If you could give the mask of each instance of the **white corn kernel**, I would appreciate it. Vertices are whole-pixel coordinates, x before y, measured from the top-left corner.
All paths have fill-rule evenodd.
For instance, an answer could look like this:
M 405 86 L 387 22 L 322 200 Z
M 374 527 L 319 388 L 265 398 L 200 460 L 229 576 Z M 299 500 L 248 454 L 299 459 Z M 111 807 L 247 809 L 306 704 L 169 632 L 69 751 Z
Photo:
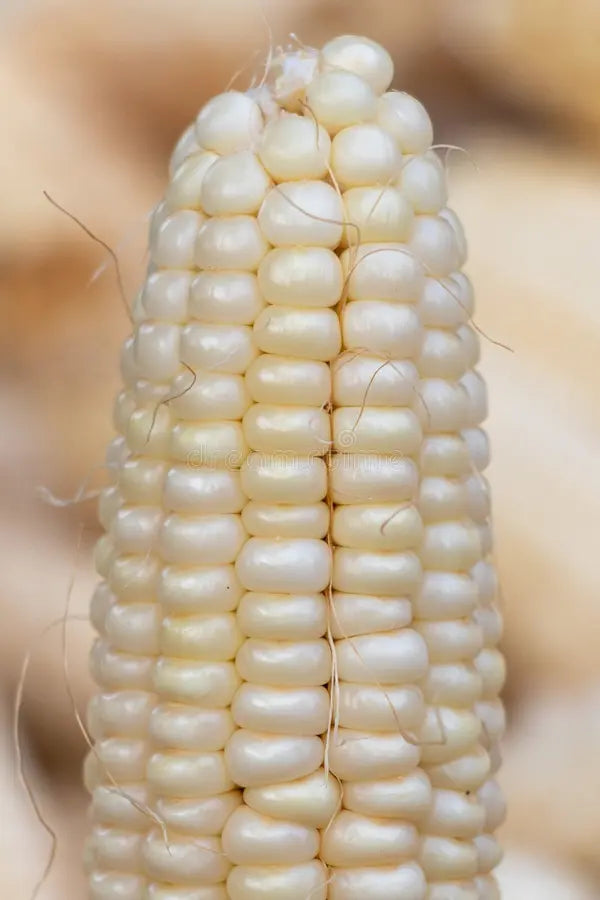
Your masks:
M 207 219 L 199 228 L 195 245 L 194 262 L 200 268 L 209 270 L 222 269 L 236 269 L 251 272 L 256 271 L 262 258 L 268 250 L 268 244 L 255 218 L 247 215 L 234 215 L 226 217 Z
M 353 72 L 369 83 L 375 93 L 380 94 L 388 88 L 393 78 L 393 62 L 389 54 L 382 46 L 367 38 L 350 35 L 345 35 L 332 39 L 322 48 L 321 55 L 326 68 Z
M 221 157 L 210 166 L 203 177 L 200 195 L 200 203 L 204 212 L 212 216 L 220 216 L 250 214 L 257 212 L 271 184 L 270 179 L 256 156 L 248 150 Z
M 340 260 L 332 250 L 318 246 L 307 247 L 285 247 L 272 250 L 265 256 L 260 265 L 258 273 L 258 283 L 263 296 L 267 302 L 278 305 L 305 307 L 332 306 L 340 300 L 343 286 L 343 275 Z
M 210 211 L 204 207 L 202 199 L 203 184 L 208 171 L 219 158 L 216 153 L 205 151 L 199 153 L 195 153 L 186 158 L 176 170 L 166 192 L 166 201 L 169 207 L 174 210 L 181 209 L 190 209 Z M 238 210 L 242 213 L 247 210 Z
M 190 316 L 207 324 L 250 325 L 264 306 L 255 275 L 248 272 L 230 272 L 208 271 L 199 273 L 191 280 L 189 306 Z
M 244 800 L 247 805 L 261 813 L 277 819 L 283 819 L 296 822 L 311 828 L 322 828 L 327 826 L 340 806 L 340 786 L 336 779 L 323 769 L 319 769 L 314 773 L 296 781 L 264 787 L 245 788 Z
M 391 91 L 385 94 L 378 100 L 377 115 L 377 120 L 379 124 L 395 137 L 402 152 L 409 154 L 421 153 L 429 149 L 433 139 L 433 131 L 430 119 L 423 105 L 418 100 L 403 92 Z
M 401 156 L 395 140 L 386 130 L 375 124 L 353 125 L 340 131 L 334 138 L 331 149 L 331 163 L 334 176 L 343 189 L 361 186 L 386 185 L 400 172 Z
M 251 147 L 262 130 L 262 116 L 259 106 L 247 95 L 237 91 L 229 91 L 213 98 L 201 110 L 196 120 L 195 127 L 196 140 L 201 146 L 220 154 L 232 153 Z
M 241 729 L 235 732 L 229 741 L 225 751 L 228 770 L 235 782 L 243 787 L 255 787 L 288 781 L 292 781 L 315 772 L 323 763 L 324 749 L 322 741 L 317 736 L 275 735 L 248 731 Z
M 267 123 L 261 137 L 258 150 L 259 156 L 266 170 L 276 182 L 322 178 L 327 175 L 331 142 L 326 130 L 308 117 L 292 114 L 283 116 Z
M 306 94 L 306 110 L 332 135 L 346 127 L 363 122 L 368 122 L 375 118 L 377 107 L 376 95 L 366 80 L 351 72 L 333 70 L 316 76 L 308 88 Z
M 280 184 L 270 190 L 263 203 L 258 215 L 258 222 L 266 239 L 276 247 L 282 247 L 298 245 L 332 248 L 338 244 L 341 238 L 343 225 L 343 211 L 342 202 L 333 187 L 322 181 L 293 181 Z

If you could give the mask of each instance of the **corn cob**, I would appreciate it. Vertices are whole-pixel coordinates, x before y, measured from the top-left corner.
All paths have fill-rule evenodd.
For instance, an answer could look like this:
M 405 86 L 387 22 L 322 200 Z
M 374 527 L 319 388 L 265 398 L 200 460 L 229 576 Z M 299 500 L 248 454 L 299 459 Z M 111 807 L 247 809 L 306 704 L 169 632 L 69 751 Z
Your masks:
M 320 52 L 304 49 L 277 53 L 258 89 L 227 92 L 209 101 L 173 151 L 168 189 L 151 222 L 149 274 L 133 308 L 134 335 L 125 342 L 122 363 L 124 387 L 115 406 L 116 437 L 106 460 L 114 480 L 101 497 L 97 568 L 102 580 L 92 600 L 92 620 L 100 635 L 92 653 L 92 669 L 101 691 L 90 703 L 89 727 L 96 744 L 85 765 L 94 821 L 87 851 L 91 900 L 494 900 L 498 895 L 491 871 L 499 856 L 492 832 L 502 819 L 502 802 L 494 780 L 503 716 L 497 696 L 504 679 L 490 553 L 488 490 L 479 473 L 486 463 L 484 386 L 475 370 L 478 354 L 469 281 L 460 271 L 466 248 L 457 218 L 446 206 L 445 172 L 433 150 L 430 118 L 417 100 L 389 90 L 394 68 L 385 50 L 367 39 L 347 36 L 330 41 Z

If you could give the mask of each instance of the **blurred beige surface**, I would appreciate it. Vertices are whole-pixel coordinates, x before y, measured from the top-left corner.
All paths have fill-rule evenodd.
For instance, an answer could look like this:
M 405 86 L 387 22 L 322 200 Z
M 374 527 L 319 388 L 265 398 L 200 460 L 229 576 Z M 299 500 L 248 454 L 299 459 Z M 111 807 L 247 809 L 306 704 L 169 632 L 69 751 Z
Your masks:
M 600 526 L 599 277 L 600 168 L 597 157 L 569 134 L 595 139 L 599 55 L 578 50 L 598 32 L 598 8 L 588 0 L 569 3 L 558 28 L 555 2 L 415 0 L 404 4 L 288 0 L 264 5 L 276 42 L 292 30 L 309 44 L 343 31 L 364 32 L 385 42 L 396 57 L 396 86 L 418 94 L 433 112 L 438 141 L 467 147 L 479 170 L 460 154 L 449 156 L 451 202 L 463 219 L 470 241 L 469 270 L 479 295 L 476 322 L 492 339 L 510 345 L 512 354 L 484 338 L 482 369 L 489 383 L 497 555 L 504 597 L 510 721 L 504 775 L 510 813 L 502 838 L 510 851 L 503 876 L 506 900 L 592 900 L 600 894 L 600 788 L 596 760 L 600 752 L 599 573 L 595 553 Z M 45 860 L 48 841 L 16 781 L 10 730 L 10 707 L 23 655 L 46 626 L 64 613 L 69 583 L 75 575 L 70 611 L 84 613 L 93 581 L 89 551 L 96 530 L 93 503 L 60 509 L 44 506 L 34 492 L 40 482 L 61 496 L 73 496 L 89 473 L 93 485 L 103 482 L 97 467 L 111 434 L 110 411 L 117 380 L 117 352 L 128 326 L 104 252 L 41 198 L 44 188 L 118 250 L 130 295 L 141 275 L 147 214 L 160 195 L 169 148 L 207 96 L 222 89 L 239 68 L 242 87 L 260 70 L 269 38 L 259 3 L 236 0 L 87 0 L 37 0 L 0 12 L 0 99 L 4 138 L 0 143 L 3 214 L 0 218 L 0 340 L 1 484 L 5 499 L 0 514 L 0 601 L 7 626 L 0 632 L 0 784 L 10 824 L 0 836 L 0 896 L 27 899 Z M 59 628 L 37 644 L 25 697 L 23 739 L 29 776 L 58 835 L 58 858 L 43 899 L 80 897 L 79 846 L 85 801 L 79 788 L 79 764 L 85 747 L 64 690 Z M 86 668 L 90 628 L 76 621 L 69 625 L 70 677 L 80 709 L 90 688 Z M 90 284 L 90 277 L 101 263 L 105 270 Z

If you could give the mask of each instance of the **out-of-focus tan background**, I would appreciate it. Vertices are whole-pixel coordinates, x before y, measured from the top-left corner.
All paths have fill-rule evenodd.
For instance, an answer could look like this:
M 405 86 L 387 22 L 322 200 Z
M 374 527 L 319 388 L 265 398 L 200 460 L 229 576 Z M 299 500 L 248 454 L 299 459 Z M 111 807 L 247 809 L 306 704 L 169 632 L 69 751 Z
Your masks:
M 169 149 L 207 97 L 223 89 L 238 68 L 242 87 L 259 71 L 268 43 L 263 7 L 277 44 L 292 31 L 310 45 L 342 32 L 364 33 L 385 43 L 397 60 L 395 86 L 416 94 L 428 106 L 436 126 L 436 142 L 465 146 L 479 171 L 460 153 L 449 157 L 451 198 L 471 237 L 469 270 L 478 291 L 477 325 L 515 351 L 511 354 L 484 340 L 482 369 L 489 383 L 497 553 L 505 604 L 509 723 L 503 780 L 511 812 L 502 833 L 508 856 L 501 873 L 506 900 L 593 900 L 600 895 L 600 410 L 600 5 L 594 0 L 283 0 L 262 7 L 258 0 L 8 0 L 0 4 L 0 374 L 2 505 L 0 516 L 0 798 L 0 896 L 28 900 L 50 844 L 17 783 L 10 725 L 11 706 L 23 656 L 37 640 L 25 693 L 22 739 L 28 776 L 58 837 L 58 857 L 42 899 L 67 900 L 83 896 L 79 859 L 85 809 L 79 774 L 84 745 L 65 692 L 59 628 L 38 640 L 44 627 L 63 614 L 70 580 L 75 575 L 71 611 L 85 613 L 93 579 L 88 551 L 96 534 L 94 502 L 60 509 L 45 506 L 34 491 L 41 483 L 60 496 L 74 495 L 87 475 L 98 485 L 104 448 L 111 436 L 110 409 L 117 382 L 117 349 L 128 328 L 109 265 L 90 283 L 105 254 L 41 197 L 45 188 L 118 250 L 130 294 L 142 274 L 147 214 L 162 192 Z M 90 689 L 85 663 L 91 635 L 85 623 L 69 624 L 70 679 L 80 709 Z

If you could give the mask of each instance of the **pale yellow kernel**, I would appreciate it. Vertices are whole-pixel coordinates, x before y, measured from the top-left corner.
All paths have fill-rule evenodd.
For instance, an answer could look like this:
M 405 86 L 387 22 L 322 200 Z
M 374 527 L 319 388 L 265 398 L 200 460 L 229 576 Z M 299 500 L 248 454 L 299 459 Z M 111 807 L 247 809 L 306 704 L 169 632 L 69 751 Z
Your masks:
M 416 154 L 425 152 L 431 145 L 433 138 L 433 130 L 430 118 L 422 104 L 415 98 L 404 92 L 391 91 L 386 93 L 378 100 L 377 109 L 377 120 L 379 124 L 395 137 L 402 152 L 408 154 Z
M 448 762 L 457 759 L 473 748 L 482 734 L 482 726 L 478 715 L 470 709 L 456 709 L 448 707 L 428 707 L 427 716 L 421 735 L 422 747 L 421 755 L 422 761 L 426 765 Z
M 221 794 L 186 799 L 161 797 L 156 799 L 156 811 L 167 827 L 173 829 L 181 834 L 190 834 L 194 836 L 205 836 L 220 835 L 227 820 L 233 811 L 242 802 L 242 796 L 239 789 Z
M 250 325 L 264 306 L 258 287 L 256 276 L 248 272 L 231 271 L 223 272 L 199 272 L 191 282 L 189 308 L 191 317 L 212 325 L 221 324 Z
M 372 502 L 405 502 L 413 499 L 416 493 L 418 477 L 416 464 L 411 460 L 399 454 L 378 454 L 345 452 L 333 454 L 330 461 L 330 491 L 334 503 L 345 505 Z
M 416 554 L 410 552 L 400 553 L 389 552 L 384 554 L 375 552 L 354 550 L 345 548 L 337 548 L 334 553 L 333 570 L 333 585 L 336 590 L 347 592 L 355 591 L 390 596 L 411 596 L 419 586 L 422 572 L 420 560 Z
M 428 773 L 434 787 L 471 792 L 479 790 L 486 781 L 490 772 L 490 757 L 483 747 L 476 743 L 463 755 L 458 755 L 455 759 L 437 764 L 428 766 Z
M 343 194 L 346 224 L 343 246 L 356 246 L 359 242 L 364 243 L 403 242 L 409 238 L 413 220 L 413 213 L 409 203 L 398 188 L 384 185 L 383 187 L 352 187 Z
M 320 738 L 313 736 L 272 735 L 239 729 L 232 735 L 225 750 L 227 769 L 237 784 L 243 787 L 254 787 L 295 780 L 316 771 L 322 765 L 324 754 L 324 746 Z
M 283 686 L 318 686 L 328 683 L 331 671 L 331 651 L 325 638 L 311 641 L 260 641 L 256 639 L 248 639 L 243 643 L 236 657 L 236 667 L 241 677 L 246 681 L 264 685 Z
M 391 631 L 410 624 L 412 617 L 411 602 L 405 598 L 382 597 L 345 593 L 333 592 L 331 602 L 331 630 L 334 638 L 350 638 L 357 635 Z
M 483 828 L 485 815 L 484 808 L 475 796 L 466 794 L 459 790 L 435 789 L 433 793 L 431 806 L 423 822 L 422 827 L 426 834 L 457 838 L 476 838 Z
M 459 620 L 435 621 L 421 622 L 417 626 L 427 645 L 430 660 L 437 663 L 456 662 L 463 660 L 473 660 L 481 650 L 483 637 L 480 627 L 470 619 L 463 619 Z
M 153 682 L 156 690 L 163 698 L 184 703 L 194 703 L 210 708 L 224 708 L 230 705 L 232 698 L 240 683 L 234 664 L 230 662 L 202 662 L 175 660 L 160 658 L 156 663 L 153 674 Z
M 433 881 L 470 878 L 478 872 L 478 855 L 474 844 L 470 841 L 462 841 L 450 838 L 426 835 L 421 843 L 420 861 L 426 876 Z
M 440 216 L 449 223 L 454 233 L 459 257 L 459 266 L 463 266 L 466 262 L 468 249 L 464 229 L 460 220 L 454 210 L 446 207 L 440 211 Z
M 232 714 L 236 724 L 240 727 L 255 731 L 279 734 L 319 735 L 325 732 L 328 726 L 330 704 L 329 695 L 326 689 L 320 686 L 300 687 L 285 687 L 260 684 L 244 683 L 238 691 L 232 705 Z
M 393 504 L 379 505 L 363 505 L 341 506 L 335 509 L 332 520 L 332 538 L 336 545 L 358 549 L 377 550 L 405 550 L 418 548 L 422 535 L 422 524 L 420 515 L 414 507 L 399 508 Z
M 387 131 L 375 124 L 352 125 L 340 131 L 333 140 L 331 151 L 331 166 L 336 179 L 342 189 L 366 185 L 387 185 L 400 173 L 401 154 L 394 139 Z
M 306 115 L 314 116 L 317 120 L 331 135 L 348 126 L 374 120 L 377 109 L 377 99 L 370 85 L 362 78 L 349 71 L 333 70 L 316 76 L 306 89 Z
M 374 865 L 370 867 L 355 867 L 335 869 L 329 892 L 329 900 L 366 900 L 388 900 L 392 897 L 402 897 L 402 900 L 426 900 L 426 892 L 427 888 L 424 874 L 421 868 L 413 861 L 403 865 L 389 866 Z
M 460 265 L 460 252 L 455 232 L 449 223 L 440 215 L 436 216 L 418 215 L 414 220 L 411 237 L 408 245 L 422 263 L 427 275 L 439 278 L 452 274 Z
M 333 388 L 332 400 L 336 406 L 360 406 L 365 402 L 374 407 L 404 406 L 412 404 L 417 396 L 418 374 L 415 364 L 408 360 L 398 359 L 383 360 L 379 357 L 366 354 L 348 352 L 332 363 Z
M 498 828 L 504 821 L 506 814 L 506 803 L 499 785 L 494 779 L 487 779 L 482 785 L 478 792 L 479 799 L 483 804 L 486 813 L 485 826 L 486 831 L 492 832 Z
M 222 157 L 212 164 L 204 176 L 201 187 L 200 202 L 203 211 L 212 216 L 222 216 L 257 213 L 272 182 L 255 154 L 246 150 Z
M 324 457 L 330 446 L 330 417 L 323 409 L 307 406 L 289 406 L 264 404 L 260 403 L 250 407 L 243 420 L 244 435 L 251 449 L 276 454 L 295 453 L 301 455 L 310 454 Z
M 327 871 L 319 860 L 292 865 L 279 866 L 275 865 L 265 866 L 238 866 L 233 869 L 228 878 L 227 885 L 227 897 L 231 900 L 264 900 L 264 898 L 277 898 L 277 900 L 324 900 L 327 896 L 327 886 L 328 876 Z
M 426 676 L 421 684 L 427 701 L 433 705 L 443 705 L 455 707 L 470 707 L 482 696 L 482 679 L 476 669 L 469 661 L 465 662 L 460 661 L 442 662 L 435 661 L 430 667 Z
M 181 465 L 175 465 L 168 470 L 164 484 L 164 504 L 167 509 L 178 512 L 203 513 L 235 513 L 241 511 L 246 499 L 241 487 L 239 472 L 234 470 L 199 468 Z
M 142 323 L 136 330 L 133 346 L 134 360 L 138 377 L 145 378 L 155 382 L 169 381 L 180 369 L 179 349 L 180 343 L 180 328 L 174 324 L 158 323 Z
M 212 616 L 189 616 L 167 617 L 163 619 L 160 638 L 161 652 L 168 656 L 204 660 L 226 660 L 233 659 L 242 641 L 242 637 L 237 627 L 235 616 L 231 613 Z
M 447 330 L 426 328 L 417 361 L 421 374 L 426 377 L 438 377 L 451 380 L 460 378 L 465 372 L 468 366 L 468 358 L 465 347 L 457 335 Z
M 174 425 L 166 437 L 167 455 L 173 459 L 195 467 L 204 466 L 239 468 L 248 451 L 241 425 L 237 422 L 186 423 L 181 422 Z
M 384 301 L 355 300 L 346 304 L 342 314 L 342 332 L 344 347 L 348 350 L 362 350 L 379 355 L 383 362 L 387 359 L 417 357 L 423 334 L 417 313 L 412 306 Z
M 404 859 L 409 860 L 415 857 L 418 851 L 418 834 L 414 825 L 403 822 L 392 822 L 374 819 L 344 810 L 336 818 L 322 838 L 321 855 L 326 864 L 338 867 L 350 866 L 389 865 Z
M 342 201 L 333 187 L 322 181 L 306 180 L 279 184 L 268 193 L 258 214 L 258 223 L 266 240 L 277 247 L 287 247 L 296 245 L 335 248 L 341 241 L 344 215 Z
M 123 794 L 115 791 L 112 785 L 100 785 L 95 788 L 92 795 L 91 813 L 93 821 L 102 823 L 106 825 L 144 833 L 148 830 L 148 820 L 145 814 L 137 807 L 147 805 L 149 799 L 147 787 L 142 783 L 122 785 Z M 128 797 L 132 798 L 136 805 L 130 802 Z
M 419 411 L 423 425 L 423 430 L 428 434 L 434 434 L 442 432 L 456 433 L 466 426 L 469 416 L 469 399 L 465 388 L 458 382 L 453 382 L 438 378 L 425 378 L 420 381 L 419 390 L 422 404 L 417 407 Z M 452 474 L 448 471 L 439 474 Z
M 157 653 L 159 647 L 160 609 L 156 603 L 135 604 L 129 603 L 125 604 L 115 603 L 108 610 L 105 623 L 105 634 L 115 649 L 124 652 L 145 655 L 153 655 Z
M 344 785 L 344 807 L 354 812 L 375 818 L 389 818 L 420 823 L 429 810 L 432 799 L 432 791 L 428 776 L 422 771 L 417 769 L 409 775 L 386 780 L 350 782 Z
M 478 858 L 478 870 L 482 873 L 487 873 L 499 865 L 503 857 L 503 851 L 497 839 L 492 834 L 478 834 L 473 837 L 473 841 L 477 850 Z
M 399 733 L 397 728 L 389 733 L 366 732 L 355 730 L 340 728 L 336 733 L 330 745 L 329 760 L 331 771 L 346 782 L 367 781 L 374 778 L 383 779 L 407 775 L 415 770 L 419 760 L 419 748 Z
M 332 309 L 324 308 L 304 309 L 274 306 L 269 306 L 258 315 L 254 325 L 254 339 L 259 349 L 265 353 L 324 361 L 332 360 L 338 355 L 341 348 L 341 338 L 339 317 Z
M 318 831 L 294 822 L 279 821 L 263 816 L 246 806 L 240 806 L 234 812 L 226 824 L 223 834 L 223 846 L 229 858 L 236 864 L 266 865 L 308 862 L 317 855 L 319 844 Z
M 338 69 L 352 72 L 364 79 L 372 88 L 375 93 L 380 94 L 388 88 L 392 80 L 394 71 L 392 58 L 383 46 L 367 38 L 350 35 L 344 35 L 335 38 L 324 45 L 321 52 L 321 56 L 326 68 Z
M 155 549 L 158 536 L 164 515 L 161 509 L 150 507 L 120 506 L 113 516 L 110 526 L 110 533 L 117 549 L 120 554 L 140 554 L 149 553 Z
M 108 690 L 136 689 L 152 691 L 153 687 L 152 673 L 154 661 L 152 657 L 127 654 L 116 651 L 105 640 L 98 640 L 93 644 L 90 656 L 90 668 L 93 679 L 99 685 Z
M 202 753 L 192 752 L 180 752 L 176 754 L 165 752 L 155 752 L 148 761 L 146 777 L 151 790 L 158 794 L 180 798 L 212 795 L 230 791 L 234 786 L 226 769 L 223 751 Z
M 253 809 L 264 815 L 296 822 L 311 828 L 323 828 L 327 826 L 339 807 L 341 790 L 337 780 L 321 768 L 309 775 L 296 781 L 246 789 L 244 793 L 244 802 Z
M 309 456 L 305 457 L 282 456 L 279 460 L 268 454 L 251 453 L 244 463 L 241 471 L 242 487 L 248 498 L 266 503 L 288 503 L 292 504 L 313 503 L 323 499 L 327 491 L 327 468 L 322 459 Z
M 209 709 L 170 703 L 162 703 L 154 708 L 151 715 L 149 732 L 153 740 L 158 747 L 164 746 L 184 750 L 191 750 L 205 752 L 213 752 L 223 749 L 235 727 L 230 711 L 225 709 Z
M 419 493 L 419 509 L 425 522 L 432 522 L 463 518 L 470 509 L 468 493 L 465 481 L 457 479 L 437 476 L 424 476 L 421 481 Z
M 234 269 L 252 272 L 256 271 L 262 258 L 270 248 L 254 216 L 238 215 L 207 219 L 199 228 L 195 244 L 194 263 L 198 268 L 207 270 L 224 269 Z
M 349 683 L 395 685 L 419 682 L 426 673 L 428 665 L 428 656 L 426 644 L 417 632 L 407 627 L 400 630 L 377 634 L 360 635 L 338 641 L 336 645 L 336 656 L 339 675 L 342 680 Z
M 191 210 L 180 210 L 166 216 L 156 227 L 155 232 L 150 241 L 150 257 L 155 266 L 161 269 L 192 269 L 194 265 L 194 257 L 196 241 L 204 218 L 202 214 Z
M 324 128 L 309 117 L 294 114 L 284 115 L 267 123 L 263 132 L 258 149 L 260 159 L 267 171 L 276 182 L 322 178 L 327 174 L 331 144 L 329 136 Z
M 145 890 L 145 880 L 140 875 L 112 872 L 92 871 L 89 875 L 89 887 L 91 900 L 112 900 L 116 896 L 125 900 L 145 900 L 144 894 Z
M 244 634 L 250 637 L 275 640 L 302 640 L 318 638 L 325 634 L 327 626 L 327 609 L 324 596 L 320 594 L 294 595 L 295 594 L 246 593 L 240 602 L 237 613 L 238 624 Z
M 165 519 L 162 526 L 159 541 L 160 552 L 165 561 L 178 564 L 220 564 L 234 562 L 246 536 L 240 517 L 236 515 L 185 516 L 178 514 L 172 514 Z
M 109 782 L 111 778 L 118 782 L 138 782 L 144 780 L 150 749 L 148 741 L 141 739 L 118 736 L 105 738 L 96 742 L 94 756 L 100 782 L 104 783 Z
M 335 410 L 332 417 L 333 443 L 335 451 L 344 452 L 390 454 L 402 454 L 411 455 L 418 452 L 421 435 L 421 430 L 417 415 L 410 409 L 366 406 L 367 407 L 341 407 Z
M 142 290 L 141 300 L 145 316 L 150 319 L 164 320 L 175 323 L 183 323 L 187 318 L 190 288 L 192 276 L 190 272 L 178 270 L 158 270 L 150 273 Z
M 202 210 L 204 205 L 201 198 L 203 185 L 208 171 L 219 158 L 216 153 L 203 151 L 187 157 L 176 170 L 166 191 L 165 199 L 169 207 L 174 210 L 181 209 L 189 209 Z M 205 206 L 203 211 L 210 212 Z M 243 212 L 247 210 L 239 210 Z
M 318 407 L 323 405 L 329 400 L 331 389 L 331 378 L 329 366 L 325 362 L 312 359 L 302 359 L 262 354 L 250 365 L 246 373 L 246 383 L 254 402 L 279 405 L 294 405 L 300 402 Z
M 251 148 L 258 139 L 262 129 L 262 115 L 258 104 L 246 94 L 236 91 L 228 91 L 213 98 L 202 108 L 196 120 L 195 127 L 196 139 L 201 146 L 220 154 L 227 154 Z
M 145 691 L 126 690 L 121 691 L 96 694 L 89 703 L 87 713 L 89 730 L 95 738 L 114 736 L 139 737 L 144 737 L 147 731 L 151 712 L 155 699 L 153 695 Z
M 339 689 L 339 727 L 355 730 L 362 728 L 371 732 L 394 732 L 399 730 L 410 733 L 422 725 L 426 710 L 422 692 L 415 686 L 389 686 L 385 688 L 372 685 L 351 684 L 342 682 Z
M 434 152 L 430 151 L 422 155 L 415 156 L 404 161 L 398 182 L 404 196 L 410 204 L 416 214 L 435 214 L 445 207 L 447 200 L 447 192 L 444 168 L 440 160 Z
M 302 505 L 266 504 L 253 501 L 248 501 L 242 513 L 242 521 L 248 533 L 253 536 L 269 538 L 302 538 L 317 539 L 324 538 L 327 533 L 330 519 L 328 506 L 323 502 Z
M 221 840 L 215 837 L 206 837 L 191 839 L 182 838 L 170 839 L 167 846 L 159 830 L 154 830 L 148 836 L 144 844 L 143 853 L 145 869 L 150 877 L 159 880 L 170 881 L 176 880 L 189 884 L 200 883 L 217 884 L 225 879 L 232 866 L 221 850 Z
M 258 283 L 264 299 L 273 304 L 304 307 L 323 306 L 332 306 L 340 300 L 343 286 L 343 276 L 341 264 L 337 255 L 326 247 L 289 247 L 271 250 L 261 262 L 258 273 Z
M 227 612 L 235 609 L 243 593 L 243 589 L 238 580 L 233 565 L 190 567 L 164 566 L 161 571 L 157 587 L 157 596 L 167 612 L 192 613 L 212 613 Z
M 185 129 L 179 138 L 172 153 L 169 164 L 169 175 L 171 179 L 179 167 L 185 159 L 193 153 L 197 153 L 201 151 L 196 138 L 195 122 Z
M 347 295 L 349 300 L 368 300 L 387 301 L 399 303 L 412 303 L 418 301 L 424 282 L 424 271 L 421 262 L 406 244 L 397 243 L 362 244 L 357 250 L 349 249 L 342 252 L 341 259 L 347 278 Z
M 257 354 L 252 338 L 252 329 L 246 325 L 190 323 L 181 330 L 181 361 L 187 363 L 194 371 L 194 379 L 188 369 L 181 373 L 180 380 L 187 376 L 187 382 L 180 387 L 183 392 L 187 388 L 186 393 L 172 401 L 182 399 L 198 385 L 198 379 L 203 375 L 196 370 L 204 369 L 210 372 L 223 372 L 235 374 L 243 374 Z M 177 394 L 179 385 L 173 385 L 173 394 Z

